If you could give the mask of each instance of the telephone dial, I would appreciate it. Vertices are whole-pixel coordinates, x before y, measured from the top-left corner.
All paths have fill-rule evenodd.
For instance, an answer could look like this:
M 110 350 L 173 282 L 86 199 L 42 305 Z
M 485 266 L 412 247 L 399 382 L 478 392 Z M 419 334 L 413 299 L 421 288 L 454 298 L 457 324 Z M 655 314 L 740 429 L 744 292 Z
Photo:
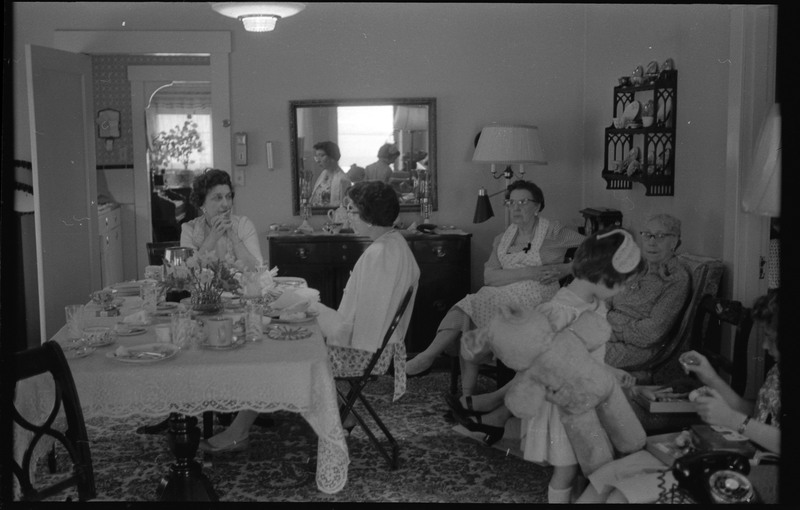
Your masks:
M 699 504 L 723 503 L 756 503 L 757 496 L 750 482 L 746 477 L 750 470 L 750 465 L 747 458 L 737 453 L 729 452 L 698 452 L 681 457 L 676 460 L 672 469 L 673 474 L 680 488 L 684 490 Z

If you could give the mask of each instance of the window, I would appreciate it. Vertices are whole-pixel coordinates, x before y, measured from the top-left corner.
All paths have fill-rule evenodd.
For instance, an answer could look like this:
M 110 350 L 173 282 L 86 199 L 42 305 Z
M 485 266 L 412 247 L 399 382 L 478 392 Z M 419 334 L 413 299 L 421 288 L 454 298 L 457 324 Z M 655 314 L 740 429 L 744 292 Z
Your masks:
M 376 161 L 379 148 L 386 143 L 394 143 L 393 106 L 388 104 L 383 106 L 359 106 L 349 107 L 339 106 L 338 111 L 338 143 L 342 156 L 338 166 L 347 171 L 353 163 L 360 167 L 364 167 Z

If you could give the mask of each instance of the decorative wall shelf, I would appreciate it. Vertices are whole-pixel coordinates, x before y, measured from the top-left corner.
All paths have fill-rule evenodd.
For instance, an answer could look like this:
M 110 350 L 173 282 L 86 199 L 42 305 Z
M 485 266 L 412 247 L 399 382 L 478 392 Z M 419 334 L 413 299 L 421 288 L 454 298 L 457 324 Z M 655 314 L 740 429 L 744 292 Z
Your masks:
M 645 185 L 646 196 L 674 196 L 674 189 L 677 101 L 677 70 L 661 71 L 656 79 L 646 84 L 614 87 L 614 101 L 613 110 L 615 119 L 626 119 L 626 125 L 618 127 L 612 126 L 605 128 L 604 167 L 601 174 L 607 184 L 606 190 L 632 189 L 634 182 Z M 655 110 L 653 124 L 647 128 L 642 125 L 641 114 L 636 105 L 629 107 L 633 102 L 652 101 Z

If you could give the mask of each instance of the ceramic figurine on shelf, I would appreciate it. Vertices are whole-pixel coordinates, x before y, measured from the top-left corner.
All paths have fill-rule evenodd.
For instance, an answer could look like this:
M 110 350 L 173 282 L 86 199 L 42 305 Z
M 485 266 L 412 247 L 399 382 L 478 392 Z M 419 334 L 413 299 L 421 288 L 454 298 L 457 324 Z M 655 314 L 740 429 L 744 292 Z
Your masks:
M 655 82 L 659 75 L 659 67 L 657 61 L 653 60 L 647 66 L 645 73 L 646 79 L 651 83 Z
M 642 117 L 653 117 L 655 113 L 655 106 L 653 100 L 649 100 L 643 105 L 641 113 Z
M 644 71 L 643 66 L 639 65 L 635 69 L 632 75 L 631 80 L 633 85 L 637 86 L 643 84 Z

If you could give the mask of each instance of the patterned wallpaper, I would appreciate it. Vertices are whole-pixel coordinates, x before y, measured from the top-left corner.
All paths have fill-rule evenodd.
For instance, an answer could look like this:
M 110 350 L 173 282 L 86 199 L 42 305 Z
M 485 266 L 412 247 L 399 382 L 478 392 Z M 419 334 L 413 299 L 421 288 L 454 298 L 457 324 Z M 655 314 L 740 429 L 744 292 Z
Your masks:
M 114 140 L 112 150 L 107 152 L 105 140 L 96 138 L 96 162 L 98 167 L 123 165 L 129 167 L 133 165 L 132 142 L 132 121 L 130 84 L 127 78 L 127 65 L 208 65 L 210 61 L 209 57 L 130 55 L 123 54 L 119 55 L 92 55 L 93 91 L 95 117 L 98 111 L 110 108 L 120 112 L 120 138 Z

